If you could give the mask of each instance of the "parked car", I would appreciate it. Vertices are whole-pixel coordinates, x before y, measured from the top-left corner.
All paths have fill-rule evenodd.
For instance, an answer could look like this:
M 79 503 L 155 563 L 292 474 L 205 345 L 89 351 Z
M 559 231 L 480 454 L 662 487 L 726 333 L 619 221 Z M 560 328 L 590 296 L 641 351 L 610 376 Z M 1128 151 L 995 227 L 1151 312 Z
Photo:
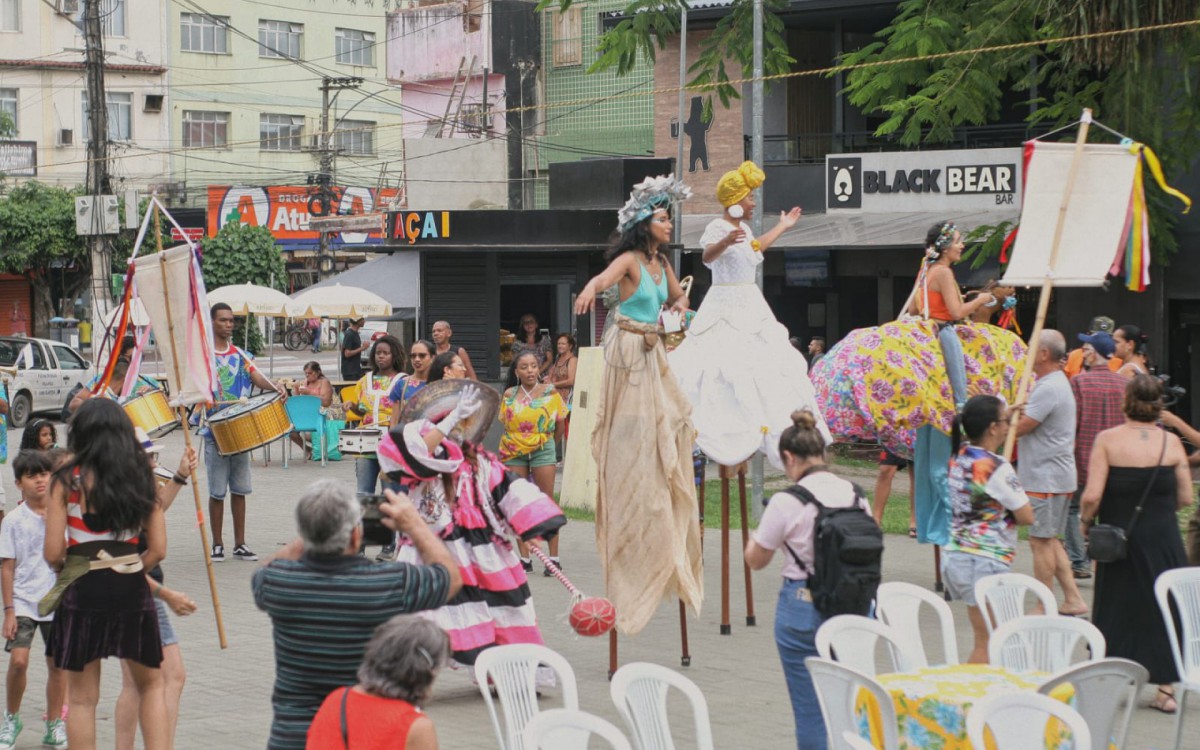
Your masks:
M 10 406 L 9 425 L 18 428 L 23 427 L 32 415 L 38 413 L 52 413 L 57 417 L 61 412 L 71 391 L 78 385 L 84 385 L 92 378 L 94 371 L 92 363 L 67 344 L 51 340 L 17 337 L 0 337 L 0 367 L 17 368 L 14 376 L 5 375 Z
M 365 371 L 369 371 L 371 366 L 370 359 L 374 342 L 388 333 L 388 324 L 386 320 L 365 320 L 363 327 L 358 331 L 361 339 L 364 344 L 369 344 L 368 348 L 361 353 L 361 363 Z

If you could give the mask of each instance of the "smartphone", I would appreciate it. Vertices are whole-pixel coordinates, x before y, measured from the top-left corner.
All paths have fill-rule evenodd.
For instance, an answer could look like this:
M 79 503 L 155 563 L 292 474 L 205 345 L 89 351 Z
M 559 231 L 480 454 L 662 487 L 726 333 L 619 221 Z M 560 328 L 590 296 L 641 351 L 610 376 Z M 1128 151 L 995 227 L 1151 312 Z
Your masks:
M 364 542 L 370 544 L 391 545 L 394 541 L 395 532 L 385 526 L 382 522 L 383 516 L 378 506 L 388 501 L 383 494 L 368 494 L 360 493 L 358 496 L 363 512 L 362 520 L 364 533 Z

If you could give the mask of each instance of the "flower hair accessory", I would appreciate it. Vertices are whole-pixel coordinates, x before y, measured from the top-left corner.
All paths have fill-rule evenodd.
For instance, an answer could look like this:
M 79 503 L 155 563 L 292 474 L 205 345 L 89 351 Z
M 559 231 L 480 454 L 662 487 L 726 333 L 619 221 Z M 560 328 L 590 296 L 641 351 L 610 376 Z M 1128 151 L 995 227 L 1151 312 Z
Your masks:
M 692 190 L 676 179 L 673 173 L 668 175 L 648 178 L 635 185 L 628 201 L 618 212 L 618 230 L 624 231 L 646 219 L 657 210 L 677 200 L 685 200 L 691 197 Z
M 935 241 L 935 246 L 939 251 L 947 247 L 952 241 L 954 233 L 958 230 L 953 222 L 947 222 L 943 224 L 938 237 Z

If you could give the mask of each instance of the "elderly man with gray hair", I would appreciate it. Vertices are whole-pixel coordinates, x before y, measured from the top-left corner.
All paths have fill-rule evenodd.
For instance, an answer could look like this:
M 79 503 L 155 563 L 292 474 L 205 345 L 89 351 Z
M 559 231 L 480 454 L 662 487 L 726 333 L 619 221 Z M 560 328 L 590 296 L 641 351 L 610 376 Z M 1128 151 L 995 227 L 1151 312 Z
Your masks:
M 357 554 L 362 542 L 362 507 L 352 490 L 336 480 L 323 480 L 312 485 L 297 504 L 296 515 L 300 537 L 266 560 L 251 579 L 255 603 L 272 619 L 276 664 L 276 679 L 272 696 L 273 716 L 268 744 L 269 750 L 304 750 L 309 725 L 326 696 L 337 687 L 353 684 L 366 647 L 376 627 L 397 615 L 443 607 L 461 588 L 461 576 L 448 550 L 422 519 L 406 495 L 385 491 L 387 502 L 379 504 L 384 525 L 411 538 L 426 565 L 395 562 L 373 563 Z
M 1047 329 L 1040 333 L 1033 370 L 1037 380 L 1030 394 L 1017 427 L 1018 445 L 1017 478 L 1031 500 L 1035 519 L 1028 534 L 1034 561 L 1034 577 L 1052 589 L 1056 578 L 1064 592 L 1064 600 L 1060 610 L 1061 614 L 1080 615 L 1088 613 L 1088 607 L 1080 595 L 1062 539 L 1066 532 L 1070 500 L 1077 488 L 1077 474 L 1075 461 L 1076 405 L 1074 394 L 1063 370 L 1067 355 L 1065 339 L 1059 331 Z

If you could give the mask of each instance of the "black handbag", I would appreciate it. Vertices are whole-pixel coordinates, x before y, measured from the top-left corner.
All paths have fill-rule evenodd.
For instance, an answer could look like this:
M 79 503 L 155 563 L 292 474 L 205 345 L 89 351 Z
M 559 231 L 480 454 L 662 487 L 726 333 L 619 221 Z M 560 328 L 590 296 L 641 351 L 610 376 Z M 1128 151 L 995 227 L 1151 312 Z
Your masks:
M 1128 548 L 1128 536 L 1132 531 L 1162 465 L 1162 461 L 1165 456 L 1167 437 L 1164 429 L 1162 451 L 1127 528 L 1109 524 L 1095 524 L 1088 532 L 1088 554 L 1091 559 L 1103 563 L 1115 562 L 1126 559 Z

